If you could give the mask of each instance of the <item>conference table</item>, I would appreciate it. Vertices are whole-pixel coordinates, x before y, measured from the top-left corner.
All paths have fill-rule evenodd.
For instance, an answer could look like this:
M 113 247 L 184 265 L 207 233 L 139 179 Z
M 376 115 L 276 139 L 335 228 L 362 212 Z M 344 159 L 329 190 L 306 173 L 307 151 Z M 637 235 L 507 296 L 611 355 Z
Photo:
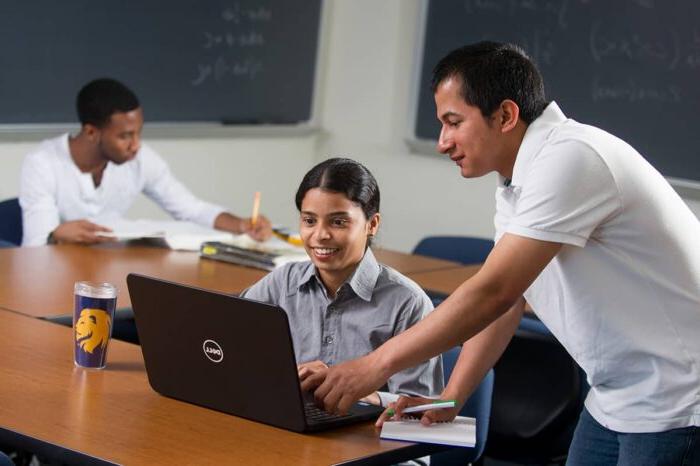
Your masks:
M 292 465 L 367 464 L 385 464 L 439 450 L 422 445 L 381 440 L 372 424 L 367 423 L 310 435 L 298 434 L 192 405 L 158 395 L 148 384 L 139 346 L 114 340 L 110 343 L 107 368 L 103 370 L 86 370 L 73 367 L 71 328 L 0 309 L 0 351 L 3 355 L 0 367 L 0 443 L 10 444 L 66 464 L 122 464 L 133 465 L 184 464 L 288 464 Z
M 475 264 L 473 265 L 455 265 L 443 268 L 426 270 L 422 270 L 406 273 L 406 275 L 417 283 L 424 289 L 434 293 L 442 294 L 446 296 L 453 292 L 464 282 L 476 274 L 481 269 L 481 264 Z
M 130 273 L 139 273 L 220 292 L 239 293 L 263 277 L 266 271 L 199 257 L 197 252 L 172 250 L 162 247 L 134 246 L 127 243 L 116 243 L 97 247 L 66 245 L 0 249 L 0 307 L 38 317 L 50 317 L 70 314 L 73 306 L 73 284 L 78 280 L 109 282 L 118 288 L 117 307 L 130 307 L 131 303 L 126 284 L 126 276 Z M 457 263 L 440 259 L 414 255 L 383 249 L 373 249 L 378 260 L 406 275 L 460 267 Z
M 108 246 L 90 247 L 64 245 L 33 248 L 0 249 L 0 350 L 0 373 L 0 442 L 33 451 L 53 460 L 73 464 L 229 464 L 360 465 L 389 464 L 443 450 L 440 446 L 382 440 L 371 422 L 311 435 L 298 434 L 160 396 L 149 386 L 139 346 L 115 340 L 110 343 L 107 368 L 101 371 L 79 369 L 73 366 L 72 329 L 37 318 L 64 315 L 71 313 L 73 283 L 77 280 L 110 281 L 119 287 L 118 306 L 130 306 L 125 280 L 127 273 L 136 272 L 228 293 L 238 293 L 265 275 L 264 271 L 201 258 L 196 253 L 172 251 L 168 249 L 117 244 Z M 458 267 L 456 263 L 384 250 L 374 250 L 379 260 L 409 275 Z

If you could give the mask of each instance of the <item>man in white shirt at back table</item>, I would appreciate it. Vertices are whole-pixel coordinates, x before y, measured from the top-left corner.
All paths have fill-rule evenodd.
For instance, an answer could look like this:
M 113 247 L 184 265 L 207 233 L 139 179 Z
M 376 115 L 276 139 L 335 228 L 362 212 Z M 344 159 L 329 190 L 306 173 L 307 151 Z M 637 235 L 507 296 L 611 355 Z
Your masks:
M 36 246 L 51 243 L 74 243 L 91 244 L 112 240 L 98 233 L 111 230 L 90 220 L 124 215 L 141 192 L 153 200 L 176 219 L 194 222 L 201 225 L 235 233 L 247 233 L 259 241 L 268 238 L 271 233 L 270 221 L 260 215 L 254 223 L 248 218 L 241 218 L 226 212 L 224 208 L 198 199 L 172 175 L 165 161 L 153 150 L 141 142 L 143 113 L 136 95 L 123 84 L 113 79 L 104 78 L 92 81 L 81 89 L 77 98 L 77 109 L 82 128 L 75 137 L 68 134 L 44 141 L 26 157 L 22 166 L 19 198 L 23 214 L 23 246 Z

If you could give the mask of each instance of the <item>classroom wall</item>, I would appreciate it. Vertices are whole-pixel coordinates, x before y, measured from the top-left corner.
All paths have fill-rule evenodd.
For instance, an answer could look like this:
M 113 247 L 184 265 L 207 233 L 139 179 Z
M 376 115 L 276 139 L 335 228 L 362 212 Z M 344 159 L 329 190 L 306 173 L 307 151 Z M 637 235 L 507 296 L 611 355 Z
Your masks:
M 172 140 L 155 140 L 148 142 L 162 154 L 168 154 L 167 159 L 173 172 L 201 197 L 227 207 L 236 214 L 250 217 L 254 191 L 261 191 L 261 212 L 275 224 L 295 226 L 298 222 L 298 216 L 294 202 L 294 194 L 304 173 L 313 165 L 316 153 L 316 135 L 302 137 L 258 139 Z M 143 218 L 152 218 L 158 215 L 162 218 L 167 218 L 154 202 L 146 201 L 134 206 L 129 214 Z
M 276 223 L 294 226 L 298 223 L 292 197 L 304 172 L 315 163 L 330 156 L 343 155 L 355 158 L 366 164 L 378 179 L 381 188 L 383 222 L 377 244 L 408 252 L 421 237 L 430 234 L 452 234 L 490 237 L 493 233 L 495 175 L 473 180 L 462 180 L 456 167 L 444 156 L 411 153 L 404 141 L 408 134 L 411 93 L 419 32 L 420 0 L 352 0 L 327 0 L 321 60 L 321 84 L 317 99 L 319 132 L 305 136 L 262 138 L 234 136 L 226 137 L 177 139 L 151 138 L 147 141 L 168 161 L 173 172 L 199 196 L 222 204 L 243 215 L 249 213 L 253 191 L 262 190 L 262 211 Z M 17 142 L 0 137 L 0 153 L 3 163 L 0 173 L 0 199 L 17 196 L 21 158 L 38 142 Z M 157 207 L 145 198 L 138 201 L 130 211 L 131 218 L 166 218 Z M 700 200 L 686 200 L 696 214 L 700 216 Z
M 420 3 L 415 0 L 381 1 L 328 1 L 327 6 L 331 8 L 329 33 L 327 38 L 328 54 L 321 120 L 325 133 L 319 145 L 320 156 L 346 155 L 364 162 L 377 178 L 381 189 L 383 222 L 378 239 L 378 244 L 405 251 L 410 250 L 421 237 L 432 234 L 455 234 L 491 237 L 493 233 L 494 196 L 496 176 L 466 182 L 459 175 L 458 168 L 444 155 L 412 154 L 405 143 L 408 130 L 412 82 L 417 51 Z

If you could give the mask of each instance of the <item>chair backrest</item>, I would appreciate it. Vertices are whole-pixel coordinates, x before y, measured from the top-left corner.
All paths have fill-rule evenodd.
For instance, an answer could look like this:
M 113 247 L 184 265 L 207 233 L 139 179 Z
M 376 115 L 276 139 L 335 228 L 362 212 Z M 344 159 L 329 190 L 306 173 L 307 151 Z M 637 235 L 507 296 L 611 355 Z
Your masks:
M 413 253 L 428 256 L 459 262 L 463 264 L 468 264 L 483 263 L 491 251 L 494 245 L 493 240 L 462 236 L 430 236 L 422 239 L 414 248 Z
M 15 463 L 11 460 L 9 456 L 8 456 L 4 453 L 0 451 L 0 466 L 14 466 Z
M 464 264 L 478 264 L 484 262 L 494 246 L 494 242 L 488 239 L 460 236 L 430 236 L 422 239 L 416 246 L 412 252 L 416 254 L 454 261 Z M 434 306 L 438 306 L 448 295 L 427 290 L 426 291 Z
M 487 374 L 460 411 L 459 415 L 472 417 L 476 419 L 476 446 L 472 448 L 458 448 L 431 456 L 431 466 L 443 466 L 462 465 L 474 462 L 482 455 L 486 444 L 489 427 L 489 421 L 491 412 L 492 396 L 494 384 L 494 372 L 492 368 Z M 449 379 L 460 353 L 461 347 L 456 347 L 442 354 L 445 381 Z
M 13 198 L 0 202 L 0 241 L 4 241 L 13 245 L 18 246 L 21 244 L 23 231 L 22 228 L 22 213 L 19 202 L 17 198 Z
M 498 383 L 494 386 L 493 407 L 486 456 L 494 459 L 526 464 L 535 463 L 549 464 L 554 463 L 564 463 L 587 390 L 583 372 L 568 353 L 540 322 L 525 315 L 516 334 L 494 368 Z

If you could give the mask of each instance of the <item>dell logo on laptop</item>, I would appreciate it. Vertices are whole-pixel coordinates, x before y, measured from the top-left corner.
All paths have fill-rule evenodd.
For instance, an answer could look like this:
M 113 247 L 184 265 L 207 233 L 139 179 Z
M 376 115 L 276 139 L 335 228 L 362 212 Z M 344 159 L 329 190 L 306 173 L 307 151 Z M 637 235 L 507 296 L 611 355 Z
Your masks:
M 223 351 L 218 343 L 210 339 L 206 339 L 203 344 L 203 350 L 206 357 L 213 362 L 218 363 L 223 360 Z

